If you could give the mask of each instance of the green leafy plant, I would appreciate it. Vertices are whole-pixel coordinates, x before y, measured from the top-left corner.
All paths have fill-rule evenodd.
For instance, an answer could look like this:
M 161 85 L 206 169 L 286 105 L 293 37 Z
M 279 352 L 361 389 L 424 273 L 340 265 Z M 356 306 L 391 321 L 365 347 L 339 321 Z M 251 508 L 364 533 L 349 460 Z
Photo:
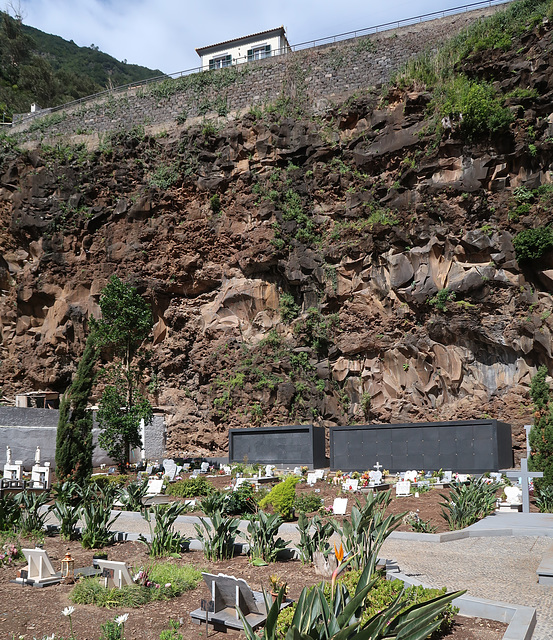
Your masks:
M 148 488 L 148 484 L 147 480 L 133 482 L 127 485 L 120 495 L 120 501 L 125 510 L 134 512 L 139 511 L 143 508 L 143 501 L 146 495 Z
M 18 526 L 19 531 L 22 535 L 40 532 L 44 529 L 45 523 L 51 508 L 46 506 L 50 499 L 49 492 L 37 493 L 29 492 L 25 490 L 16 495 L 15 500 L 22 511 Z
M 207 496 L 214 492 L 215 490 L 213 486 L 207 479 L 202 476 L 199 476 L 195 478 L 190 478 L 178 481 L 171 484 L 167 487 L 166 492 L 167 495 L 184 498 L 192 498 L 200 496 Z
M 109 608 L 120 607 L 138 607 L 152 601 L 161 601 L 180 596 L 187 591 L 195 588 L 201 579 L 201 572 L 189 565 L 180 567 L 174 564 L 157 562 L 138 572 L 135 580 L 140 584 L 128 585 L 118 588 L 106 588 L 97 577 L 84 578 L 79 580 L 71 592 L 70 597 L 71 601 L 76 604 L 91 604 L 101 607 Z
M 445 501 L 439 503 L 442 507 L 442 517 L 447 521 L 450 531 L 467 527 L 495 511 L 497 484 L 487 484 L 483 479 L 471 479 L 465 484 L 455 484 L 451 489 L 449 495 L 440 494 Z
M 330 546 L 328 542 L 335 530 L 335 525 L 331 522 L 324 522 L 320 516 L 316 515 L 309 521 L 304 512 L 300 512 L 298 519 L 298 530 L 300 534 L 300 540 L 297 545 L 302 563 L 312 562 L 315 551 L 326 552 Z
M 178 516 L 184 513 L 187 508 L 185 504 L 177 502 L 172 502 L 168 508 L 162 509 L 165 505 L 155 505 L 149 509 L 143 509 L 143 516 L 148 524 L 150 532 L 150 541 L 147 541 L 145 537 L 140 535 L 139 540 L 147 545 L 151 557 L 159 557 L 180 553 L 189 540 L 174 530 L 174 524 Z M 152 513 L 155 520 L 155 525 L 152 530 L 151 517 Z
M 296 476 L 290 476 L 278 484 L 260 501 L 259 505 L 263 509 L 270 505 L 273 507 L 274 511 L 280 515 L 285 520 L 290 520 L 293 516 L 293 509 L 295 497 L 295 486 L 299 480 Z
M 553 486 L 545 486 L 535 492 L 535 499 L 536 505 L 541 513 L 553 513 Z
M 333 521 L 334 528 L 340 536 L 345 549 L 352 554 L 351 567 L 356 568 L 363 568 L 371 559 L 376 557 L 381 546 L 390 533 L 399 526 L 405 513 L 384 517 L 384 513 L 391 500 L 391 492 L 378 492 L 374 495 L 367 494 L 364 503 L 358 499 L 352 508 L 350 520 L 345 518 L 341 526 L 338 521 Z
M 543 365 L 538 368 L 536 375 L 532 378 L 530 394 L 534 405 L 534 423 L 530 431 L 529 439 L 531 451 L 528 463 L 529 470 L 544 472 L 543 478 L 535 478 L 534 485 L 541 501 L 545 505 L 546 497 L 553 486 L 553 419 L 550 387 L 547 381 L 548 371 L 547 366 Z
M 60 536 L 66 540 L 73 540 L 78 537 L 77 526 L 79 518 L 79 506 L 83 494 L 80 485 L 75 482 L 67 481 L 57 485 L 53 489 L 55 496 L 55 501 L 52 507 L 52 512 L 58 521 L 60 526 Z
M 279 310 L 282 321 L 288 323 L 295 319 L 298 315 L 300 310 L 300 306 L 296 304 L 293 295 L 285 292 L 280 295 L 279 300 Z
M 81 543 L 84 548 L 99 548 L 109 545 L 113 540 L 113 534 L 110 529 L 121 513 L 116 514 L 112 519 L 111 514 L 116 495 L 104 494 L 100 496 L 95 496 L 91 493 L 83 495 L 83 500 L 80 507 L 80 516 L 84 525 L 81 537 Z
M 254 518 L 249 521 L 247 529 L 249 535 L 248 540 L 250 548 L 250 560 L 261 559 L 266 562 L 275 562 L 279 552 L 284 550 L 290 542 L 277 537 L 279 528 L 282 523 L 281 517 L 277 514 L 268 514 L 260 510 Z
M 513 244 L 518 262 L 526 262 L 540 258 L 553 249 L 553 229 L 548 226 L 531 229 L 527 229 L 520 232 L 513 238 Z
M 309 513 L 317 511 L 322 507 L 323 502 L 319 494 L 313 492 L 309 493 L 302 493 L 295 498 L 294 503 L 294 507 L 295 511 L 300 512 Z
M 0 497 L 0 531 L 11 531 L 16 529 L 21 518 L 21 510 L 13 494 L 5 494 Z
M 437 530 L 436 526 L 431 525 L 429 520 L 422 520 L 417 512 L 409 512 L 403 519 L 404 524 L 410 526 L 411 530 L 421 533 L 433 533 Z
M 376 581 L 372 579 L 371 562 L 361 574 L 353 597 L 343 584 L 337 583 L 336 588 L 326 595 L 324 583 L 304 588 L 299 598 L 289 627 L 285 636 L 286 640 L 376 640 L 383 640 L 387 638 L 401 638 L 405 640 L 419 640 L 429 637 L 441 624 L 440 616 L 454 598 L 458 597 L 462 592 L 441 595 L 426 602 L 412 605 L 402 611 L 404 603 L 401 594 L 383 609 L 364 622 L 362 617 L 368 595 Z M 269 609 L 266 625 L 261 636 L 257 636 L 239 610 L 247 640 L 275 640 L 279 637 L 278 616 L 284 592 L 282 588 L 276 600 Z
M 428 299 L 428 304 L 435 307 L 440 311 L 445 312 L 447 309 L 447 302 L 455 300 L 455 293 L 450 291 L 450 290 L 446 288 L 438 291 L 436 295 Z
M 228 517 L 224 517 L 219 511 L 215 511 L 211 516 L 210 521 L 200 517 L 201 526 L 196 523 L 194 525 L 199 539 L 203 546 L 205 557 L 209 560 L 214 561 L 228 559 L 234 556 L 234 546 L 240 522 L 236 519 Z

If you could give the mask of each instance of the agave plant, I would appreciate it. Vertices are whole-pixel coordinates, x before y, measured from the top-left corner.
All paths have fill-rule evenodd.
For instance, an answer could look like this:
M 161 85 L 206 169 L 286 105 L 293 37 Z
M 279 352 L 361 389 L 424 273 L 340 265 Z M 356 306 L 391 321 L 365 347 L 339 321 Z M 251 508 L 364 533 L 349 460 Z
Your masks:
M 140 481 L 130 483 L 120 494 L 120 501 L 123 506 L 123 508 L 129 511 L 141 511 L 143 507 L 143 500 L 146 495 L 148 488 L 148 481 L 146 480 Z
M 116 493 L 109 492 L 109 496 L 104 493 L 97 497 L 93 492 L 89 492 L 84 496 L 80 509 L 80 515 L 84 524 L 81 543 L 84 548 L 97 548 L 105 546 L 111 543 L 113 539 L 113 534 L 110 529 L 120 515 L 118 512 L 112 519 L 112 509 L 116 497 Z
M 438 617 L 451 601 L 464 592 L 457 592 L 443 595 L 426 602 L 413 605 L 402 612 L 405 602 L 403 591 L 389 606 L 361 624 L 365 601 L 375 581 L 371 579 L 373 562 L 369 562 L 362 573 L 354 595 L 350 595 L 348 590 L 344 585 L 338 584 L 329 603 L 325 597 L 324 589 L 325 583 L 304 588 L 299 598 L 293 618 L 284 640 L 398 640 L 424 640 L 442 623 Z M 268 613 L 266 624 L 261 636 L 256 634 L 239 609 L 238 610 L 247 640 L 277 640 L 277 621 L 284 592 L 282 588 L 275 602 L 269 607 L 266 597 Z
M 13 530 L 17 527 L 21 517 L 21 510 L 13 495 L 11 494 L 5 494 L 4 496 L 0 496 L 0 531 L 8 531 Z

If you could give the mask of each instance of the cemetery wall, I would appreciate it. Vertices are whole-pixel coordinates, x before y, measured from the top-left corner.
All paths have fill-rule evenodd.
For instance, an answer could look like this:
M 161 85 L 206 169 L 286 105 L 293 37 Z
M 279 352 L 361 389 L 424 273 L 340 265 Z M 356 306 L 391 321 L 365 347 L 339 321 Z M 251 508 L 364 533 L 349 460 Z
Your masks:
M 140 125 L 173 125 L 177 119 L 191 118 L 208 115 L 221 115 L 271 103 L 281 98 L 293 98 L 316 112 L 323 111 L 334 101 L 341 100 L 357 91 L 381 85 L 389 81 L 393 73 L 410 59 L 422 51 L 435 49 L 442 41 L 456 34 L 475 21 L 501 9 L 499 5 L 398 28 L 336 43 L 299 51 L 226 69 L 196 73 L 182 78 L 120 91 L 115 90 L 98 97 L 52 113 L 48 109 L 12 125 L 12 133 L 25 133 L 24 138 L 30 141 L 63 135 L 100 134 L 120 128 L 125 129 Z
M 55 467 L 55 453 L 57 426 L 59 414 L 59 410 L 26 408 L 0 407 L 0 470 L 6 461 L 6 447 L 11 446 L 12 461 L 21 459 L 25 468 L 30 469 L 34 463 L 35 452 L 38 445 L 41 449 L 41 462 L 49 462 Z M 155 415 L 152 425 L 146 425 L 145 442 L 145 449 L 147 458 L 161 461 L 165 453 L 165 427 L 163 415 Z M 113 463 L 104 450 L 99 447 L 95 446 L 93 457 L 93 466 Z M 96 446 L 99 429 L 95 428 L 93 432 L 93 442 Z
M 295 466 L 304 465 L 314 468 L 326 467 L 328 463 L 325 454 L 325 428 L 311 425 L 298 425 L 294 426 L 286 426 L 240 429 L 229 429 L 229 462 L 242 462 L 247 461 L 252 463 L 271 464 L 282 466 Z

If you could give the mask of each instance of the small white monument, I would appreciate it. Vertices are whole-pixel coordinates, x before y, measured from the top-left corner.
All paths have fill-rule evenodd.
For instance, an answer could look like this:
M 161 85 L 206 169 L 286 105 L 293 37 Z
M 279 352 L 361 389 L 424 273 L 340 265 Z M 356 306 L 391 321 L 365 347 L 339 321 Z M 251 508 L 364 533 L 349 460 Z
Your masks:
M 125 562 L 113 561 L 102 559 L 95 559 L 95 563 L 102 572 L 105 587 L 114 587 L 121 588 L 122 586 L 134 584 Z
M 349 479 L 342 483 L 342 490 L 345 491 L 355 492 L 358 491 L 359 480 L 357 479 Z
M 308 473 L 307 475 L 307 479 L 306 481 L 309 486 L 313 486 L 316 484 L 317 480 L 318 479 L 316 474 L 314 473 Z
M 269 464 L 265 466 L 265 477 L 274 477 L 274 471 L 275 467 L 276 466 Z
M 416 482 L 416 480 L 418 476 L 418 471 L 414 470 L 409 470 L 405 472 L 404 479 L 406 481 L 412 482 Z
M 12 460 L 11 455 L 11 449 L 9 445 L 6 448 L 6 462 L 7 464 L 11 464 Z
M 369 473 L 369 482 L 374 485 L 377 486 L 381 484 L 382 484 L 382 479 L 383 475 L 381 471 L 379 470 L 371 470 Z
M 347 498 L 335 498 L 333 505 L 333 511 L 334 515 L 345 515 L 347 510 L 348 500 Z
M 16 578 L 13 582 L 23 584 L 31 584 L 38 587 L 43 587 L 47 585 L 59 583 L 62 579 L 61 572 L 55 572 L 47 553 L 44 549 L 34 548 L 36 549 L 21 549 L 27 561 L 27 566 L 26 570 L 22 570 L 20 576 Z
M 40 465 L 40 461 L 32 467 L 31 474 L 31 484 L 32 488 L 41 488 L 47 490 L 50 488 L 50 462 L 45 462 L 44 465 Z
M 397 497 L 404 496 L 410 496 L 411 483 L 408 479 L 404 481 L 400 481 L 396 483 L 395 487 L 396 495 Z
M 37 446 L 35 453 L 35 465 L 40 465 L 41 457 L 41 453 L 40 446 Z
M 8 480 L 15 481 L 22 481 L 23 465 L 22 460 L 17 460 L 12 464 L 11 462 L 10 464 L 6 463 L 4 466 L 3 478 Z

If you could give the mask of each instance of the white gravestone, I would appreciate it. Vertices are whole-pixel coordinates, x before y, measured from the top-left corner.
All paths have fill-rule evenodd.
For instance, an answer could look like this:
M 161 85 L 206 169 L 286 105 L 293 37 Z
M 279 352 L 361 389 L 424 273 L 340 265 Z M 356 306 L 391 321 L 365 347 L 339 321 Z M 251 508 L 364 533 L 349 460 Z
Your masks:
M 95 559 L 95 563 L 102 572 L 105 587 L 115 587 L 120 588 L 123 586 L 134 584 L 125 562 L 111 561 L 103 559 Z
M 335 498 L 333 505 L 333 511 L 334 515 L 345 515 L 347 510 L 348 498 Z
M 521 461 L 521 469 L 513 471 L 505 471 L 504 473 L 510 478 L 520 478 L 522 490 L 522 511 L 525 513 L 529 513 L 529 481 L 534 479 L 543 477 L 543 472 L 530 472 L 528 469 L 528 460 L 523 458 Z
M 502 479 L 502 474 L 498 472 L 491 472 L 490 475 L 491 480 L 496 483 L 501 483 Z
M 178 468 L 175 462 L 171 459 L 163 460 L 164 475 L 166 475 L 171 482 L 174 481 L 175 477 L 178 472 Z
M 522 489 L 517 486 L 508 486 L 504 488 L 504 492 L 506 497 L 505 502 L 509 505 L 522 505 Z
M 325 473 L 324 469 L 319 469 L 314 471 L 314 475 L 315 475 L 317 479 L 324 480 L 325 474 Z
M 353 492 L 358 491 L 359 480 L 357 479 L 351 479 L 342 483 L 342 487 L 343 491 L 349 491 Z
M 228 465 L 223 465 L 222 469 L 225 475 L 231 475 L 231 471 L 232 471 L 231 467 Z
M 42 549 L 21 549 L 27 561 L 27 578 L 18 578 L 13 582 L 19 582 L 23 583 L 27 582 L 37 586 L 42 586 L 61 582 L 61 572 L 55 572 L 50 560 L 46 551 Z
M 150 478 L 148 481 L 145 497 L 157 496 L 157 495 L 161 494 L 163 487 L 163 479 L 154 478 Z
M 36 464 L 32 467 L 31 474 L 31 482 L 33 488 L 42 488 L 46 490 L 50 488 L 50 461 L 43 464 L 45 465 Z
M 407 480 L 404 481 L 401 481 L 397 482 L 395 486 L 396 496 L 410 496 L 411 482 Z
M 451 471 L 444 471 L 443 473 L 442 482 L 445 483 L 450 483 L 452 482 L 453 472 Z
M 207 473 L 209 470 L 209 462 L 202 462 L 200 466 L 200 473 Z
M 265 468 L 265 477 L 274 477 L 274 472 L 275 466 L 273 465 L 268 464 Z
M 311 486 L 315 485 L 317 481 L 317 477 L 315 473 L 308 473 L 307 476 L 307 483 L 310 487 Z
M 12 464 L 4 464 L 4 470 L 3 477 L 8 480 L 16 481 L 20 481 L 22 478 L 23 467 L 23 463 L 21 460 L 17 460 Z
M 457 482 L 463 483 L 468 481 L 468 474 L 457 474 L 457 479 L 456 477 Z
M 375 485 L 380 485 L 382 482 L 382 473 L 379 469 L 375 471 L 371 470 L 369 473 L 369 481 Z
M 419 475 L 417 470 L 410 470 L 405 472 L 404 479 L 406 481 L 412 482 L 416 482 L 417 476 Z

